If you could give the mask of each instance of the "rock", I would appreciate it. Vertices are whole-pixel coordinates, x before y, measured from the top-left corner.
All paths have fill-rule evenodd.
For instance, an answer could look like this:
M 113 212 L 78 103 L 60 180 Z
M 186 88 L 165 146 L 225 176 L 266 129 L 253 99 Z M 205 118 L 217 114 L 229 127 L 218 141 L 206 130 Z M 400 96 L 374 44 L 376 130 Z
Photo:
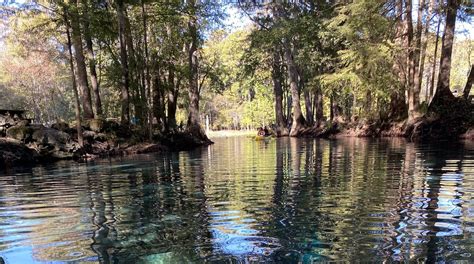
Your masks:
M 30 121 L 28 120 L 20 120 L 15 122 L 15 126 L 26 126 L 30 125 Z
M 41 157 L 41 159 L 47 160 L 66 159 L 73 159 L 75 154 L 80 148 L 77 142 L 72 141 L 70 135 L 64 132 L 55 129 L 42 127 L 34 131 L 32 137 L 34 142 L 29 146 L 37 150 Z
M 81 148 L 77 142 L 69 140 L 66 141 L 65 133 L 60 131 L 54 130 L 47 128 L 48 129 L 39 130 L 35 132 L 35 138 L 37 139 L 42 137 L 42 141 L 34 141 L 27 146 L 36 150 L 39 155 L 39 159 L 44 160 L 72 159 L 74 159 Z
M 130 128 L 126 126 L 120 124 L 114 121 L 105 121 L 104 125 L 103 126 L 103 132 L 111 136 L 119 138 L 130 138 L 133 134 Z
M 65 144 L 70 141 L 70 135 L 64 132 L 55 129 L 43 127 L 34 131 L 32 135 L 32 139 L 37 142 L 40 142 L 44 144 L 58 145 Z
M 33 131 L 32 127 L 25 125 L 25 123 L 23 122 L 21 122 L 11 127 L 6 130 L 6 136 L 17 140 L 24 141 L 26 140 L 32 135 Z
M 34 163 L 37 157 L 37 153 L 33 150 L 27 147 L 19 141 L 17 141 L 10 139 L 0 139 L 0 167 L 5 167 L 10 165 L 30 163 Z
M 208 141 L 208 142 L 202 140 L 186 132 L 179 132 L 172 134 L 166 136 L 158 140 L 163 143 L 162 144 L 170 149 L 178 151 L 185 150 L 190 150 L 197 147 L 201 146 L 205 146 L 213 143 L 212 141 Z
M 107 140 L 107 135 L 103 133 L 97 133 L 96 135 L 95 133 L 94 139 L 95 141 L 102 142 L 106 142 Z
M 82 132 L 83 138 L 85 140 L 91 142 L 93 141 L 96 135 L 96 133 L 92 131 L 88 130 L 86 130 Z
M 14 119 L 12 117 L 3 115 L 0 115 L 0 126 L 4 126 L 6 127 L 13 126 L 15 123 Z
M 64 122 L 59 122 L 52 124 L 51 127 L 53 129 L 60 130 L 58 131 L 68 132 L 70 128 L 68 123 Z

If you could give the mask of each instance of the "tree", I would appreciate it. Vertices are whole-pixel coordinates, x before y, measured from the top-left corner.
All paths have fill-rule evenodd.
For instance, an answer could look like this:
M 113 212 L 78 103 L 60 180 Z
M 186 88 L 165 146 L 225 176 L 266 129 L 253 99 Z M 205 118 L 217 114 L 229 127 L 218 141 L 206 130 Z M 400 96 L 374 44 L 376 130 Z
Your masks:
M 284 116 L 283 109 L 283 101 L 282 78 L 282 74 L 281 56 L 279 51 L 276 48 L 273 53 L 272 68 L 271 73 L 272 77 L 273 91 L 275 99 L 275 131 L 278 136 L 286 136 L 289 134 L 288 130 L 286 126 L 286 120 Z
M 91 95 L 88 83 L 88 79 L 83 48 L 81 32 L 78 9 L 78 0 L 72 0 L 71 4 L 71 8 L 69 9 L 70 15 L 72 35 L 72 44 L 74 48 L 75 52 L 74 52 L 76 64 L 77 72 L 77 84 L 78 88 L 82 91 L 82 100 L 84 119 L 90 119 L 94 118 Z
M 443 35 L 441 48 L 440 63 L 440 69 L 439 71 L 437 88 L 432 102 L 433 107 L 442 107 L 444 104 L 453 99 L 453 95 L 450 90 L 450 82 L 451 60 L 455 30 L 457 11 L 459 7 L 459 2 L 456 0 L 448 0 L 446 8 L 446 22 Z
M 94 99 L 95 117 L 97 118 L 103 115 L 102 109 L 102 105 L 100 96 L 98 79 L 97 75 L 96 66 L 96 61 L 94 52 L 89 20 L 91 19 L 88 0 L 81 0 L 83 11 L 82 21 L 83 29 L 83 34 L 86 45 L 86 53 L 89 64 L 89 70 L 92 90 L 94 94 Z
M 121 75 L 122 75 L 120 90 L 121 96 L 121 124 L 127 125 L 130 121 L 129 95 L 130 76 L 129 75 L 128 59 L 125 33 L 126 27 L 126 19 L 124 11 L 124 4 L 123 0 L 117 0 L 116 3 L 117 19 L 119 32 L 118 35 L 120 46 Z
M 470 68 L 469 74 L 467 78 L 466 84 L 463 91 L 463 96 L 466 101 L 469 97 L 472 86 L 474 82 L 474 64 L 472 65 L 471 66 L 471 70 Z
M 71 39 L 70 32 L 70 27 L 69 22 L 67 16 L 67 12 L 68 11 L 64 12 L 64 18 L 66 26 L 67 44 L 69 56 L 69 60 L 72 84 L 73 92 L 74 92 L 75 106 L 76 129 L 79 146 L 83 147 L 84 141 L 83 143 L 83 138 L 81 120 L 81 116 L 80 101 L 78 92 L 77 87 L 75 75 L 73 59 Z
M 190 0 L 188 4 L 188 8 L 190 15 L 188 23 L 188 32 L 190 40 L 188 46 L 189 82 L 189 88 L 188 92 L 189 98 L 188 115 L 187 128 L 188 132 L 197 137 L 201 139 L 207 139 L 205 133 L 200 125 L 199 104 L 199 99 L 198 68 L 198 35 L 196 11 L 197 6 L 195 0 Z

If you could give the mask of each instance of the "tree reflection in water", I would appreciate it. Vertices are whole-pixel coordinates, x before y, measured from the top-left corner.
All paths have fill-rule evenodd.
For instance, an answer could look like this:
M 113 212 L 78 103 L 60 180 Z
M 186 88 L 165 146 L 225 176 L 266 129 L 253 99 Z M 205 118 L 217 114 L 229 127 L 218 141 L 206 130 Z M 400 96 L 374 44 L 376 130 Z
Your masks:
M 264 142 L 257 142 L 242 138 L 217 139 L 215 145 L 195 151 L 131 157 L 86 164 L 64 162 L 17 172 L 13 171 L 0 177 L 0 253 L 9 263 L 61 261 L 79 261 L 109 263 L 188 262 L 250 262 L 255 261 L 276 262 L 347 261 L 408 261 L 449 262 L 454 260 L 473 261 L 472 227 L 474 223 L 471 202 L 474 180 L 474 161 L 473 148 L 465 145 L 432 145 L 408 143 L 400 139 L 356 139 L 321 140 L 285 138 Z

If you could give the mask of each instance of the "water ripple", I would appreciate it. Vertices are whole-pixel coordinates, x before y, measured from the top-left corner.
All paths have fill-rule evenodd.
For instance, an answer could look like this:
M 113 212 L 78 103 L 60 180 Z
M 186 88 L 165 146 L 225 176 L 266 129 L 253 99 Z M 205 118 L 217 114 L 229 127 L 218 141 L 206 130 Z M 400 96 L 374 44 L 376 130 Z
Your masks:
M 217 139 L 215 145 L 194 151 L 111 159 L 85 164 L 66 162 L 0 175 L 0 254 L 7 263 L 58 262 L 170 263 L 214 262 L 251 263 L 257 262 L 274 263 L 353 262 L 474 262 L 474 199 L 474 149 L 469 145 L 440 143 L 433 145 L 408 143 L 400 139 L 363 139 L 319 140 L 284 138 L 267 142 L 257 142 L 244 138 Z

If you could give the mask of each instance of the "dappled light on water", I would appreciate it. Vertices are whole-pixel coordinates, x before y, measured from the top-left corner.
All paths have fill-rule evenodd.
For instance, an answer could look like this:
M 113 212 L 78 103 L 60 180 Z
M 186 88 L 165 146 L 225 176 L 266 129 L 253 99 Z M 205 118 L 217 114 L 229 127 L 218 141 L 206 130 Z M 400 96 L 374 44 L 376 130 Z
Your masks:
M 258 141 L 242 138 L 215 139 L 217 144 L 194 151 L 165 154 L 145 155 L 80 164 L 65 162 L 8 172 L 0 176 L 0 256 L 8 263 L 59 262 L 66 261 L 135 263 L 202 262 L 260 262 L 363 261 L 474 261 L 474 209 L 472 199 L 474 188 L 474 147 L 462 144 L 420 144 L 408 143 L 401 139 L 362 139 L 320 140 L 287 138 Z

